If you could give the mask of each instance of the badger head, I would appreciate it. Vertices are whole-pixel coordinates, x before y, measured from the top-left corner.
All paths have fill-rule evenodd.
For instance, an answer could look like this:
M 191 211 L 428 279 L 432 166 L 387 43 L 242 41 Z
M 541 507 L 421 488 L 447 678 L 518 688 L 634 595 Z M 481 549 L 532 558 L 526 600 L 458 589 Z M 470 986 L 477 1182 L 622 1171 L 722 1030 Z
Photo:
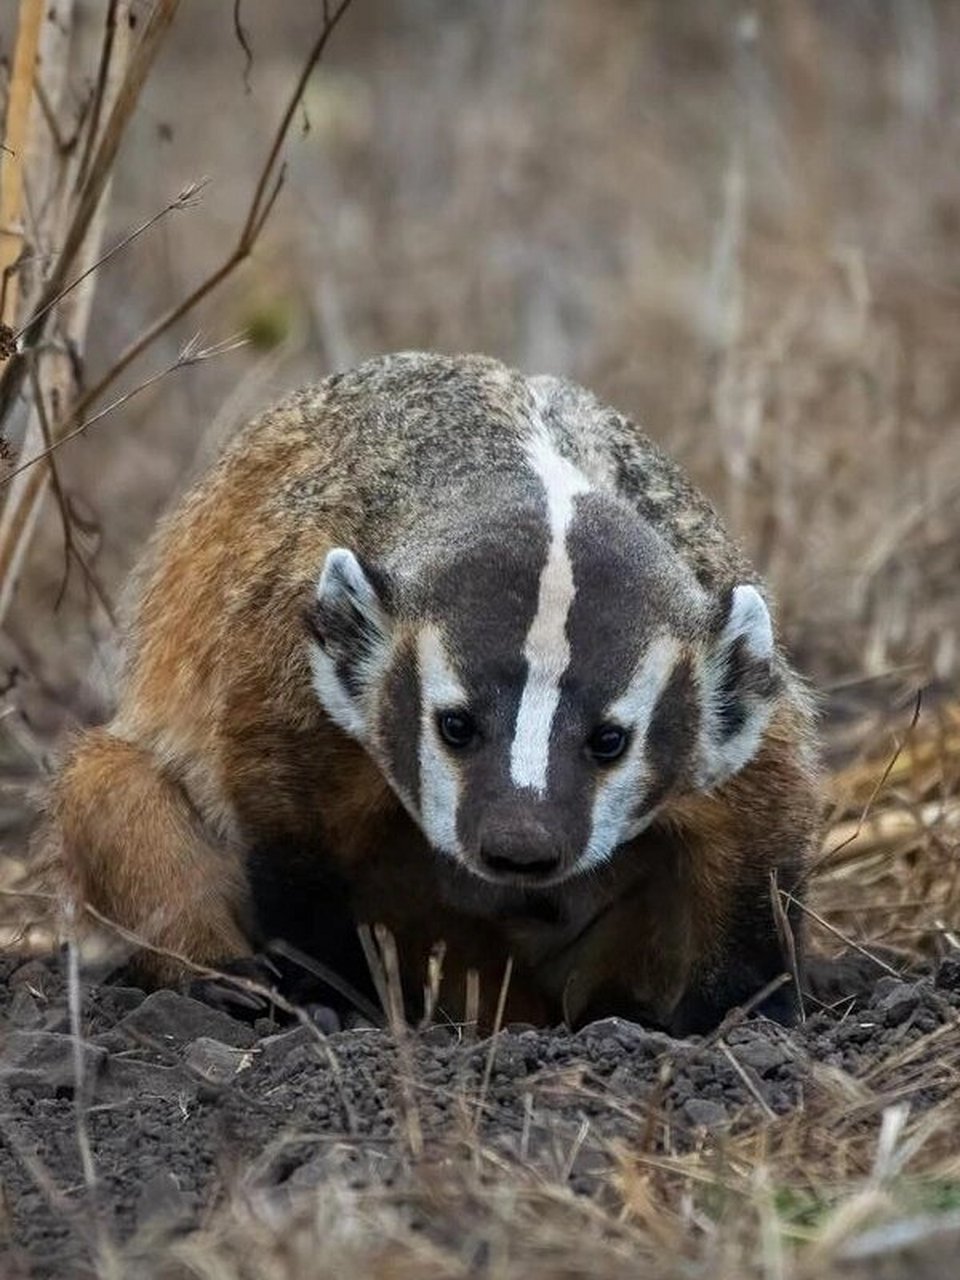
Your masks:
M 416 552 L 374 565 L 346 547 L 327 554 L 310 614 L 313 685 L 328 715 L 368 750 L 434 849 L 484 879 L 548 886 L 603 863 L 657 819 L 677 796 L 716 788 L 748 763 L 759 747 L 780 686 L 768 607 L 755 587 L 744 582 L 711 595 L 661 535 L 614 493 L 597 490 L 543 438 L 528 449 L 534 483 L 520 488 L 502 483 L 448 506 L 448 514 L 418 534 Z

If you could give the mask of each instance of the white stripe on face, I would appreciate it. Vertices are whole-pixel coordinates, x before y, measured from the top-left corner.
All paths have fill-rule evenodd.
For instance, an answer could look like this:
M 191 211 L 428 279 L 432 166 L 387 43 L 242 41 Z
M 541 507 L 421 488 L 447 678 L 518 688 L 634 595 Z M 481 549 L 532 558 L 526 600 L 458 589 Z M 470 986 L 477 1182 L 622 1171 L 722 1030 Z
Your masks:
M 551 731 L 560 696 L 560 682 L 571 657 L 565 627 L 575 592 L 571 562 L 567 548 L 567 534 L 574 515 L 574 497 L 590 490 L 588 481 L 572 463 L 561 457 L 545 433 L 540 430 L 526 446 L 530 464 L 543 486 L 547 500 L 550 541 L 547 560 L 540 577 L 537 611 L 527 635 L 524 653 L 529 666 L 516 721 L 510 759 L 511 779 L 516 786 L 530 788 L 542 795 L 546 789 Z
M 645 748 L 649 725 L 658 701 L 669 680 L 680 652 L 679 642 L 672 636 L 663 635 L 653 640 L 639 664 L 626 691 L 608 710 L 605 719 L 629 729 L 631 733 L 631 743 L 626 756 L 599 778 L 594 800 L 590 839 L 578 870 L 605 862 L 617 847 L 640 833 L 652 817 L 652 813 L 633 818 L 648 778 Z
M 436 726 L 436 712 L 441 709 L 466 706 L 466 695 L 445 649 L 437 627 L 426 625 L 418 636 L 418 658 L 421 692 L 420 759 L 420 821 L 423 830 L 434 849 L 456 858 L 461 852 L 457 828 L 457 814 L 459 799 L 459 774 L 439 738 Z

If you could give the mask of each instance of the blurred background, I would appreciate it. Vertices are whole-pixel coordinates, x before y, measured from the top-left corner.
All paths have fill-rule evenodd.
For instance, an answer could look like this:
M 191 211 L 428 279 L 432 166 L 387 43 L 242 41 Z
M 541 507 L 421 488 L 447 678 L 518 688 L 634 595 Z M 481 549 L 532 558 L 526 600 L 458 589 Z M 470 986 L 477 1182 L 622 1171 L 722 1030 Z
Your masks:
M 60 470 L 100 583 L 114 603 L 159 514 L 231 428 L 291 388 L 386 349 L 486 351 L 529 371 L 568 374 L 637 419 L 690 469 L 771 582 L 785 634 L 802 668 L 826 690 L 829 716 L 842 727 L 846 706 L 897 709 L 922 683 L 948 689 L 957 677 L 960 561 L 960 5 L 938 0 L 794 0 L 753 5 L 715 0 L 484 0 L 354 0 L 313 76 L 288 138 L 286 183 L 252 258 L 125 374 L 121 391 L 165 368 L 198 329 L 207 345 L 248 333 L 245 347 L 165 376 L 59 452 Z M 171 214 L 99 270 L 82 375 L 92 382 L 141 331 L 211 271 L 235 239 L 281 112 L 321 19 L 322 5 L 302 0 L 248 1 L 237 9 L 250 57 L 237 36 L 234 5 L 181 4 L 118 155 L 103 244 L 110 245 L 193 182 L 209 179 L 195 205 Z M 6 759 L 42 771 L 66 729 L 107 715 L 115 688 L 117 630 L 75 568 L 64 586 L 63 526 L 49 499 L 2 630 L 0 660 L 9 677 Z M 76 4 L 67 103 L 78 107 L 95 67 L 105 4 Z M 0 43 L 7 67 L 17 18 L 11 3 L 0 16 Z

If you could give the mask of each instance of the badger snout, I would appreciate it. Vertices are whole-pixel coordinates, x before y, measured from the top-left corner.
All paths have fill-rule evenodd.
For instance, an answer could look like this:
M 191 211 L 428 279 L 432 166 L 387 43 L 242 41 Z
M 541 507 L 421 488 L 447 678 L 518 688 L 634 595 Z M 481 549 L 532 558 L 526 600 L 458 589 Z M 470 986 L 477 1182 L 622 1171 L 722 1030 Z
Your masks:
M 500 819 L 492 818 L 483 823 L 479 835 L 479 859 L 484 871 L 497 877 L 522 877 L 526 879 L 545 879 L 554 877 L 564 864 L 566 851 L 562 837 L 535 819 Z

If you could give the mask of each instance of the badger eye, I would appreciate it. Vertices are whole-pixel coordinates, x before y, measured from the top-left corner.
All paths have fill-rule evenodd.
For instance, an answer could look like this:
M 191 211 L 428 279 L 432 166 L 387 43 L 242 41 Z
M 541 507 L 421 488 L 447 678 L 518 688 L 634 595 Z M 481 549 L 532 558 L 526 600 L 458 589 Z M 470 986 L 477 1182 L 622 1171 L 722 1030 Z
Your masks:
M 617 725 L 611 724 L 602 724 L 595 729 L 590 736 L 587 744 L 590 754 L 597 763 L 604 764 L 612 763 L 622 756 L 629 743 L 629 734 L 627 730 Z
M 437 727 L 442 738 L 451 748 L 461 749 L 469 745 L 476 735 L 477 729 L 475 722 L 471 716 L 465 711 L 450 710 L 437 713 Z

